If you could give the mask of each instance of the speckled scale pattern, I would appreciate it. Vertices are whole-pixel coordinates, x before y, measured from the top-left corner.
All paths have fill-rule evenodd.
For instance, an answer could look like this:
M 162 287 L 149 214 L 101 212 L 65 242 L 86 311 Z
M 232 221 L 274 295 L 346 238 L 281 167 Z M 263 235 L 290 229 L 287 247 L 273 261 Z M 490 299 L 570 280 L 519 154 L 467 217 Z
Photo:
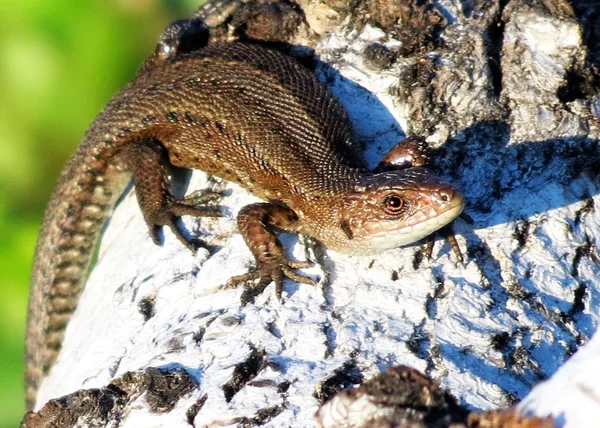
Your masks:
M 121 156 L 122 148 L 135 141 L 158 139 L 164 144 L 174 165 L 200 169 L 242 184 L 259 196 L 269 199 L 291 197 L 290 188 L 305 192 L 318 192 L 330 178 L 347 176 L 354 168 L 363 169 L 362 159 L 356 153 L 350 125 L 345 111 L 311 72 L 284 54 L 251 45 L 230 44 L 212 46 L 159 64 L 142 67 L 136 78 L 112 99 L 89 128 L 79 148 L 61 174 L 54 194 L 46 210 L 32 270 L 27 333 L 27 399 L 31 403 L 40 380 L 55 360 L 66 326 L 84 283 L 105 218 L 127 182 L 126 165 Z
M 462 210 L 462 195 L 426 172 L 419 173 L 410 169 L 380 174 L 367 171 L 357 146 L 347 113 L 321 82 L 308 70 L 287 55 L 257 45 L 233 44 L 215 45 L 166 59 L 149 58 L 132 82 L 117 94 L 91 125 L 80 146 L 63 171 L 45 214 L 32 270 L 26 346 L 27 371 L 26 376 L 28 403 L 31 407 L 40 380 L 56 359 L 65 329 L 85 281 L 104 221 L 132 171 L 138 202 L 155 243 L 159 243 L 155 232 L 166 225 L 188 249 L 194 246 L 176 224 L 181 215 L 212 216 L 215 212 L 174 200 L 169 191 L 165 160 L 178 167 L 198 169 L 237 183 L 271 203 L 246 207 L 238 218 L 238 226 L 256 261 L 256 270 L 234 278 L 240 283 L 249 279 L 274 280 L 280 294 L 284 275 L 298 282 L 313 282 L 294 271 L 306 264 L 288 261 L 273 229 L 302 233 L 320 240 L 328 248 L 350 254 L 377 252 L 417 240 L 448 222 Z M 417 220 L 385 208 L 386 198 L 392 191 L 403 207 L 418 207 L 422 214 Z M 412 224 L 433 218 L 434 222 L 414 233 Z M 387 220 L 385 228 L 376 225 L 381 215 Z M 349 220 L 354 216 L 365 221 L 356 225 Z M 264 233 L 243 234 L 261 227 Z
M 170 159 L 174 165 L 197 168 L 237 182 L 254 191 L 272 187 L 273 182 L 253 184 L 249 179 L 266 171 L 288 178 L 291 186 L 307 191 L 321 192 L 325 183 L 333 177 L 344 177 L 354 168 L 364 170 L 364 164 L 357 150 L 347 113 L 311 72 L 292 59 L 280 53 L 251 45 L 231 44 L 212 46 L 194 53 L 180 56 L 158 68 L 142 74 L 108 105 L 97 129 L 93 126 L 91 133 L 96 137 L 105 134 L 112 136 L 117 144 L 123 142 L 117 136 L 143 129 L 162 140 L 169 151 Z M 240 161 L 249 167 L 255 165 L 257 169 L 238 172 Z

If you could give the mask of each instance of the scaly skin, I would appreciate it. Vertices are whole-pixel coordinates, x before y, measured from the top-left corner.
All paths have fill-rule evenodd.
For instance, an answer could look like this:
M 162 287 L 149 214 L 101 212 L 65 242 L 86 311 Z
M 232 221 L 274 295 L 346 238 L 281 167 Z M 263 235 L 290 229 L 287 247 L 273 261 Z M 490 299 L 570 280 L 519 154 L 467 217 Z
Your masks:
M 176 52 L 178 33 L 171 28 L 166 39 L 130 84 L 118 93 L 91 125 L 79 147 L 58 180 L 57 187 L 47 207 L 36 250 L 32 273 L 26 343 L 26 376 L 28 408 L 32 405 L 39 383 L 56 359 L 65 329 L 85 281 L 102 226 L 113 205 L 131 174 L 142 213 L 156 242 L 159 228 L 169 226 L 186 246 L 194 247 L 179 229 L 177 219 L 182 215 L 219 215 L 212 209 L 192 206 L 189 201 L 176 201 L 169 192 L 167 165 L 198 169 L 237 183 L 268 202 L 245 207 L 238 217 L 239 228 L 257 261 L 256 270 L 233 280 L 237 282 L 249 279 L 274 280 L 280 295 L 283 276 L 307 283 L 313 282 L 295 271 L 306 264 L 287 261 L 274 230 L 297 232 L 312 236 L 336 251 L 352 254 L 371 253 L 413 242 L 450 222 L 462 211 L 463 196 L 421 167 L 374 173 L 368 171 L 357 150 L 348 116 L 339 103 L 315 76 L 289 56 L 254 45 L 233 44 L 212 46 L 192 52 Z

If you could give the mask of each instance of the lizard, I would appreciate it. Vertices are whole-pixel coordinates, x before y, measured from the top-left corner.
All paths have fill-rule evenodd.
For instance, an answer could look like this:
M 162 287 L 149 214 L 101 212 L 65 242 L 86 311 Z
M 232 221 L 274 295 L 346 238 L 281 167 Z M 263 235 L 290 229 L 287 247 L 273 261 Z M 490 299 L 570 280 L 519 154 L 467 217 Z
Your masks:
M 140 209 L 154 243 L 160 246 L 162 227 L 169 227 L 180 242 L 193 251 L 196 246 L 181 227 L 180 216 L 221 216 L 219 208 L 201 203 L 215 198 L 213 194 L 176 200 L 169 190 L 169 166 L 198 169 L 236 183 L 265 201 L 243 207 L 237 217 L 238 228 L 256 261 L 256 267 L 246 274 L 231 278 L 229 285 L 255 280 L 274 283 L 279 298 L 284 277 L 303 283 L 314 284 L 312 279 L 297 272 L 311 263 L 290 261 L 276 235 L 280 231 L 299 233 L 314 238 L 332 250 L 348 254 L 371 254 L 418 241 L 451 222 L 464 208 L 463 194 L 422 166 L 427 156 L 418 140 L 408 138 L 393 149 L 376 170 L 370 171 L 361 155 L 347 111 L 315 74 L 287 54 L 259 45 L 237 42 L 209 45 L 204 25 L 184 19 L 166 27 L 153 54 L 144 63 L 132 81 L 116 94 L 88 128 L 79 146 L 63 170 L 43 216 L 32 268 L 26 337 L 26 402 L 31 411 L 39 384 L 57 358 L 66 327 L 84 285 L 103 226 L 123 189 L 132 180 Z

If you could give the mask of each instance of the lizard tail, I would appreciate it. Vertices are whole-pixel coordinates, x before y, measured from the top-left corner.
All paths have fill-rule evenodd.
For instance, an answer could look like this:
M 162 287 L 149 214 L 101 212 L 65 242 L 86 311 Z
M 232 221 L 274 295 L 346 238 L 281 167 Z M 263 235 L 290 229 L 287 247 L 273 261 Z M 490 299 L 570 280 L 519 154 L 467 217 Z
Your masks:
M 57 186 L 46 209 L 37 244 L 33 263 L 29 298 L 25 358 L 25 395 L 27 410 L 32 410 L 40 383 L 55 361 L 61 345 L 66 326 L 73 312 L 87 276 L 104 223 L 120 193 L 117 187 L 123 187 L 123 181 L 115 179 L 123 171 L 117 166 L 109 167 L 112 156 L 96 156 L 83 146 L 71 159 L 58 180 Z

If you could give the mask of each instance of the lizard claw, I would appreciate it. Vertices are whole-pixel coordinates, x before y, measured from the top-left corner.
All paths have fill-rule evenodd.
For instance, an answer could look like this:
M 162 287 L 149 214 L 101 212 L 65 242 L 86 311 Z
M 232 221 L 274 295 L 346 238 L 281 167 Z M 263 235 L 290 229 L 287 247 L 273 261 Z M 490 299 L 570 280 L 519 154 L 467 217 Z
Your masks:
M 465 267 L 465 260 L 452 228 L 451 225 L 446 225 L 441 229 L 436 232 L 446 238 L 452 249 L 455 255 L 458 264 Z M 423 253 L 425 257 L 429 260 L 431 259 L 434 245 L 435 241 L 435 235 L 430 235 L 425 243 L 423 247 Z
M 162 245 L 162 240 L 160 236 L 160 232 L 164 226 L 168 227 L 180 242 L 193 253 L 195 253 L 199 247 L 199 244 L 194 240 L 188 237 L 182 228 L 179 223 L 179 217 L 172 215 L 165 215 L 160 223 L 152 225 L 151 238 L 156 245 Z
M 310 262 L 296 262 L 288 260 L 284 256 L 268 262 L 262 261 L 258 267 L 245 274 L 233 276 L 226 282 L 224 289 L 234 288 L 243 283 L 259 279 L 259 283 L 267 284 L 269 282 L 274 281 L 277 297 L 281 302 L 283 289 L 283 279 L 287 277 L 292 280 L 301 283 L 315 286 L 318 282 L 311 278 L 296 272 L 296 269 L 305 269 L 314 265 Z

